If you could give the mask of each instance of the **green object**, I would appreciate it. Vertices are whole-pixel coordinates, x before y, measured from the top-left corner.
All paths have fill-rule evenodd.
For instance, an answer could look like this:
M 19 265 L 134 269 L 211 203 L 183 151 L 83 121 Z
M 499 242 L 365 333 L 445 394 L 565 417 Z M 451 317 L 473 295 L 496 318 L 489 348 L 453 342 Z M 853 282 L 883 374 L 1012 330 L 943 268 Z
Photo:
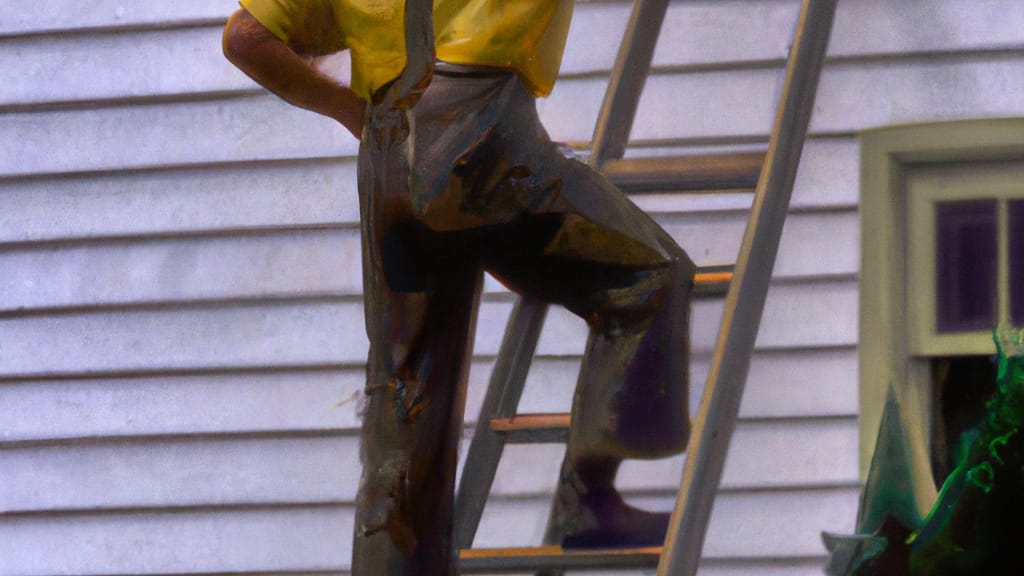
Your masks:
M 831 555 L 826 571 L 829 576 L 959 576 L 1020 574 L 1020 561 L 1014 562 L 1024 519 L 1024 383 L 1024 330 L 1003 326 L 994 332 L 998 354 L 997 391 L 986 405 L 986 418 L 979 427 L 964 434 L 958 465 L 944 483 L 931 510 L 922 519 L 913 487 L 931 479 L 913 478 L 912 451 L 895 392 L 890 390 L 880 428 L 870 472 L 861 502 L 856 535 L 822 535 Z
M 909 574 L 916 576 L 948 576 L 1005 573 L 1020 542 L 1021 522 L 1024 517 L 1024 436 L 1021 431 L 1024 420 L 1024 330 L 1002 327 L 996 330 L 995 337 L 998 353 L 997 392 L 987 404 L 987 417 L 963 460 L 944 483 L 937 502 L 921 527 L 910 538 Z
M 828 576 L 870 575 L 901 576 L 906 573 L 907 558 L 904 543 L 912 531 L 920 526 L 926 512 L 920 506 L 914 487 L 930 484 L 932 479 L 915 478 L 913 464 L 913 449 L 904 424 L 903 408 L 897 397 L 896 389 L 889 388 L 869 473 L 860 503 L 857 524 L 857 533 L 853 535 L 823 534 L 824 544 L 831 554 L 825 571 Z

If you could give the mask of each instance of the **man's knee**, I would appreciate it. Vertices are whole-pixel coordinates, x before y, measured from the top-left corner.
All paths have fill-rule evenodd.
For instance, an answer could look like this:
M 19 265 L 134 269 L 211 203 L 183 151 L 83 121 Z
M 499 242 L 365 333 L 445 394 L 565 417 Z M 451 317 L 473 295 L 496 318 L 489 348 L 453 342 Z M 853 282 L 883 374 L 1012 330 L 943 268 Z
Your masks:
M 633 281 L 626 286 L 610 288 L 602 293 L 598 304 L 589 319 L 590 327 L 599 332 L 629 332 L 646 329 L 665 307 L 688 306 L 693 284 L 696 268 L 685 252 L 680 251 L 679 256 L 671 259 L 661 266 L 637 271 L 633 274 Z

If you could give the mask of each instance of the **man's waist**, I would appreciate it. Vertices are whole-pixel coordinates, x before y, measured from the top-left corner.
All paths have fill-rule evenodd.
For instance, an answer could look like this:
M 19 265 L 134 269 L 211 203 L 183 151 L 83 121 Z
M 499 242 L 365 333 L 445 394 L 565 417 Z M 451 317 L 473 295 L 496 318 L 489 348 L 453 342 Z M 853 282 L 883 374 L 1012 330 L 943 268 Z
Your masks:
M 434 73 L 447 76 L 502 76 L 514 74 L 517 72 L 510 68 L 486 65 L 472 64 L 456 64 L 436 59 Z

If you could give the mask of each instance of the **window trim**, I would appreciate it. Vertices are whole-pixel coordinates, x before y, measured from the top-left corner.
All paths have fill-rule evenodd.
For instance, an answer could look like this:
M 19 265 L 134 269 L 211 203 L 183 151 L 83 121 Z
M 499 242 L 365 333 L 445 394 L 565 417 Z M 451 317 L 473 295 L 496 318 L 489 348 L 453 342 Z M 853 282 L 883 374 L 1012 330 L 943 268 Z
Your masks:
M 859 351 L 860 415 L 860 470 L 862 480 L 866 479 L 887 394 L 890 386 L 900 404 L 915 476 L 931 477 L 927 438 L 931 429 L 930 395 L 927 362 L 912 354 L 907 296 L 908 282 L 906 268 L 908 260 L 907 228 L 908 204 L 905 184 L 910 171 L 919 166 L 978 161 L 1024 160 L 1024 118 L 997 118 L 991 119 L 949 121 L 875 128 L 861 133 L 861 247 Z M 921 487 L 918 498 L 922 510 L 930 509 L 934 491 Z
M 944 201 L 975 200 L 990 200 L 995 203 L 997 244 L 996 275 L 996 324 L 1010 321 L 1009 202 L 1024 199 L 1024 162 L 973 162 L 969 166 L 959 162 L 910 170 L 904 184 L 908 210 L 906 224 L 915 236 L 908 249 L 907 283 L 908 333 L 911 353 L 918 356 L 947 356 L 961 354 L 990 355 L 996 352 L 991 329 L 942 334 L 936 329 L 936 234 L 935 225 L 937 204 Z

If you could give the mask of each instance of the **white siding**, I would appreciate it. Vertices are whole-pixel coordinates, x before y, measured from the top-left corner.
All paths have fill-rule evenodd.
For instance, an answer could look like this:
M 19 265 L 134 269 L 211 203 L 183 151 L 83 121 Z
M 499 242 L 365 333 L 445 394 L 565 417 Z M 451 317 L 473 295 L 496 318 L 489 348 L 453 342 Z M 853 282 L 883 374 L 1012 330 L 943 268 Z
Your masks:
M 269 97 L 222 59 L 218 35 L 235 1 L 39 0 L 4 6 L 0 29 L 0 574 L 343 574 L 349 566 L 353 500 L 358 474 L 358 401 L 364 356 L 354 160 L 356 144 L 342 128 Z M 842 0 L 764 318 L 738 426 L 705 546 L 702 576 L 819 574 L 825 553 L 818 534 L 852 530 L 858 497 L 857 418 L 858 131 L 883 124 L 1024 114 L 1024 4 L 1012 0 Z M 795 0 L 701 0 L 672 3 L 634 129 L 632 155 L 749 149 L 766 143 L 798 4 Z M 559 85 L 539 109 L 554 138 L 579 144 L 589 139 L 630 1 L 580 1 Z M 538 543 L 562 446 L 508 450 L 477 542 L 482 545 Z M 738 193 L 715 201 L 660 194 L 636 198 L 702 263 L 731 262 L 739 245 L 750 197 Z M 523 401 L 523 411 L 561 411 L 569 405 L 584 334 L 581 321 L 557 311 L 550 317 Z M 474 420 L 512 298 L 489 282 L 478 333 L 467 420 Z M 683 460 L 626 464 L 620 481 L 632 501 L 670 509 Z M 715 339 L 722 302 L 702 299 L 695 305 L 693 378 L 696 405 Z

